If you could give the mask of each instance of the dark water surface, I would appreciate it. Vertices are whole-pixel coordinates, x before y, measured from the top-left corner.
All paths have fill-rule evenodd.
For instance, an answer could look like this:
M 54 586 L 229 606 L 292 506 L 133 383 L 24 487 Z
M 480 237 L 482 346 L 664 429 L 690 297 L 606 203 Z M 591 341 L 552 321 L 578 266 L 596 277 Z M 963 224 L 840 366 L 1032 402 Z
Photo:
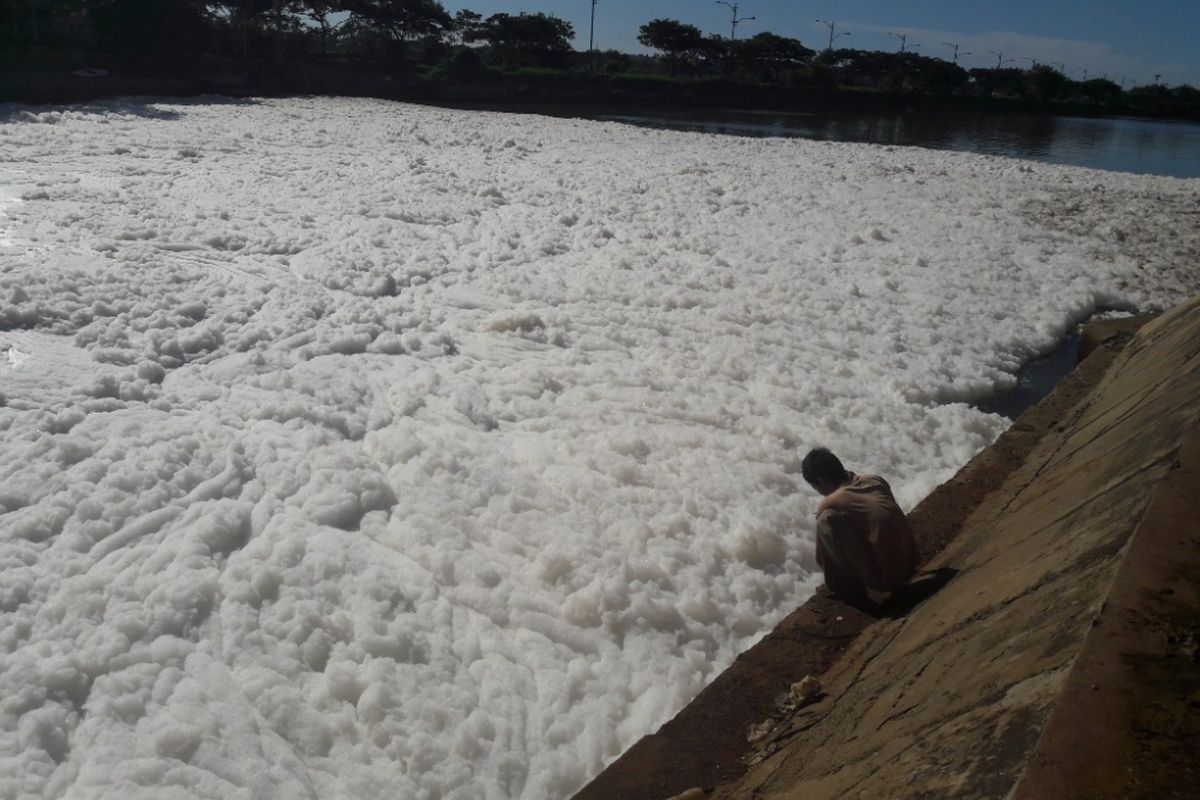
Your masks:
M 743 112 L 700 112 L 684 114 L 654 114 L 639 110 L 628 114 L 614 113 L 599 114 L 594 118 L 651 127 L 753 137 L 786 137 L 924 147 L 1015 157 L 1056 164 L 1089 167 L 1113 171 L 1190 178 L 1200 177 L 1200 123 L 1123 118 L 1084 118 L 1020 114 L 973 114 L 957 112 L 922 112 L 884 114 Z
M 1046 397 L 1077 365 L 1082 325 L 1078 325 L 1066 336 L 1052 353 L 1025 363 L 1016 374 L 1018 382 L 1016 387 L 1012 390 L 973 404 L 981 410 L 1015 419 Z

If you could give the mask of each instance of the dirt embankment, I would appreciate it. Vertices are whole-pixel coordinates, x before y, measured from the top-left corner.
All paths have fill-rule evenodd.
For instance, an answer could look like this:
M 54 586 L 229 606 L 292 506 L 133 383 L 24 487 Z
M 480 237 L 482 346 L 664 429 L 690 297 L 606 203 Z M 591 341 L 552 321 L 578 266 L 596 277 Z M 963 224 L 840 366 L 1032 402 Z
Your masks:
M 657 733 L 642 739 L 576 797 L 662 800 L 685 792 L 691 798 L 1005 798 L 1200 797 L 1200 556 L 1200 298 L 1132 332 L 1128 323 L 1093 329 L 1084 337 L 1090 355 L 1053 393 L 911 513 L 926 562 L 925 573 L 871 615 L 819 596 L 797 609 Z M 798 710 L 783 701 L 792 685 L 809 674 L 820 677 L 824 694 Z

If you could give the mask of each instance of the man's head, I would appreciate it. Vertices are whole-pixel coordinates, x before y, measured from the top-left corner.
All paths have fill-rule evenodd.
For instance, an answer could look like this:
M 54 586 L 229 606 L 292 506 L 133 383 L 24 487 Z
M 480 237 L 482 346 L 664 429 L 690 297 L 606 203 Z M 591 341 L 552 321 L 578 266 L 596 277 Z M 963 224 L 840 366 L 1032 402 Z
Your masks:
M 801 471 L 804 478 L 816 491 L 826 496 L 850 481 L 849 475 L 838 458 L 826 448 L 814 448 L 806 455 L 801 464 Z

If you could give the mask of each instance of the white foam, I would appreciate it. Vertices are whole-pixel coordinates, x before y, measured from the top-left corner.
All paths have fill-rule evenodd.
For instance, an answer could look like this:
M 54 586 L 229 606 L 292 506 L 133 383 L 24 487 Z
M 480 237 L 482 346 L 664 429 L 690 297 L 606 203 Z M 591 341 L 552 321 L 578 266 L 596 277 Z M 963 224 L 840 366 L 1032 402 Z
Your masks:
M 656 728 L 815 587 L 810 493 L 797 473 L 807 446 L 829 444 L 855 469 L 883 473 L 910 506 L 995 437 L 1006 423 L 962 404 L 1014 383 L 1010 372 L 1099 305 L 1168 305 L 1197 290 L 1196 181 L 1120 176 L 977 156 L 844 144 L 716 138 L 578 121 L 437 110 L 368 100 L 112 104 L 5 115 L 0 185 L 26 187 L 2 226 L 22 248 L 0 250 L 0 380 L 0 673 L 0 796 L 551 798 L 569 795 L 640 736 Z M 1176 231 L 1169 249 L 1152 232 Z
M 20 202 L 21 198 L 15 194 L 11 187 L 0 186 L 0 253 L 15 246 L 10 233 L 8 224 L 5 222 L 8 218 L 5 208 Z

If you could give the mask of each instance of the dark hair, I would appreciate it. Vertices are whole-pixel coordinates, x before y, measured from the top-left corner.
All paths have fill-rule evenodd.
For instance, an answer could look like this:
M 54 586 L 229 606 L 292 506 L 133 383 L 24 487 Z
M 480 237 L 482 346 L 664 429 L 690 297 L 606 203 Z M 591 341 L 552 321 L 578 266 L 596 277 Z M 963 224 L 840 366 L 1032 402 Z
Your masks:
M 816 448 L 809 451 L 803 460 L 801 466 L 801 471 L 804 478 L 809 484 L 815 486 L 817 481 L 822 481 L 834 486 L 840 486 L 849 481 L 849 476 L 839 459 L 826 448 Z

